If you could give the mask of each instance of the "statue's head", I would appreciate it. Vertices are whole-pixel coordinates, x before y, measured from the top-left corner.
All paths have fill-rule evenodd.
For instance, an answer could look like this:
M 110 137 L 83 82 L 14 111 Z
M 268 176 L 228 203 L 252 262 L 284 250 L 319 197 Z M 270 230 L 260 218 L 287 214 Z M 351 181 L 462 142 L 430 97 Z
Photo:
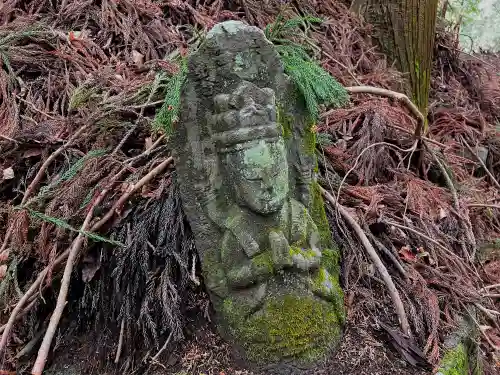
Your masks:
M 233 94 L 216 96 L 215 100 L 216 114 L 214 120 L 218 132 L 214 137 L 217 149 L 225 172 L 226 180 L 238 200 L 238 204 L 245 206 L 260 214 L 269 214 L 280 210 L 286 200 L 289 188 L 287 154 L 280 128 L 276 120 L 276 107 L 274 93 L 271 89 L 261 89 L 248 82 L 243 82 Z

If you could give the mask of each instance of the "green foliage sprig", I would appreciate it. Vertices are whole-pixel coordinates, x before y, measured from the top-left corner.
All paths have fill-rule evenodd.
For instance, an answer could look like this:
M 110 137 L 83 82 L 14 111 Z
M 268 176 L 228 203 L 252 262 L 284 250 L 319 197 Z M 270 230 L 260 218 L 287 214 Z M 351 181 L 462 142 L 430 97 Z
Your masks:
M 117 246 L 122 246 L 123 248 L 124 244 L 101 236 L 94 233 L 75 228 L 65 221 L 59 218 L 54 217 L 46 215 L 40 212 L 35 211 L 31 209 L 24 207 L 28 212 L 31 217 L 38 219 L 48 222 L 57 226 L 64 229 L 79 233 L 88 238 L 95 241 L 108 243 Z M 21 206 L 19 209 L 23 209 Z
M 268 39 L 275 44 L 277 50 L 284 65 L 285 73 L 290 76 L 303 96 L 306 103 L 307 110 L 314 121 L 319 120 L 320 105 L 339 107 L 346 104 L 349 99 L 349 95 L 343 86 L 314 60 L 308 53 L 306 49 L 307 31 L 313 24 L 319 24 L 324 21 L 319 18 L 306 16 L 304 17 L 298 17 L 286 20 L 280 14 L 275 22 L 267 26 L 265 30 L 265 34 Z M 302 35 L 298 42 L 295 42 L 297 35 Z M 300 28 L 303 27 L 305 31 Z
M 180 104 L 180 98 L 182 87 L 186 79 L 187 73 L 187 61 L 183 59 L 180 65 L 179 71 L 170 78 L 165 90 L 165 99 L 163 105 L 157 113 L 152 126 L 157 130 L 163 130 L 167 134 L 171 134 L 176 124 L 179 120 Z

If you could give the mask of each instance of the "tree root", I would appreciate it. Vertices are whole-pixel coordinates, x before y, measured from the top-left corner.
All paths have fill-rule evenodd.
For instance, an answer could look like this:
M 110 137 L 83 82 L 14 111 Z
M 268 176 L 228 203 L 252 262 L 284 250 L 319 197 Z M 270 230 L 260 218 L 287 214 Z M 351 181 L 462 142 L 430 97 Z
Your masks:
M 354 86 L 352 87 L 346 87 L 346 90 L 350 93 L 364 93 L 377 95 L 386 97 L 394 99 L 403 103 L 417 119 L 418 123 L 417 128 L 415 134 L 418 138 L 422 135 L 422 131 L 424 127 L 425 121 L 425 117 L 415 104 L 405 94 L 381 88 L 370 86 Z
M 403 333 L 409 336 L 411 335 L 411 331 L 405 310 L 401 298 L 393 281 L 386 268 L 364 232 L 360 226 L 356 221 L 343 206 L 339 204 L 331 194 L 321 187 L 320 188 L 322 193 L 329 203 L 336 207 L 340 213 L 353 229 L 370 257 L 376 268 L 381 275 L 384 282 L 394 303 L 395 307 Z

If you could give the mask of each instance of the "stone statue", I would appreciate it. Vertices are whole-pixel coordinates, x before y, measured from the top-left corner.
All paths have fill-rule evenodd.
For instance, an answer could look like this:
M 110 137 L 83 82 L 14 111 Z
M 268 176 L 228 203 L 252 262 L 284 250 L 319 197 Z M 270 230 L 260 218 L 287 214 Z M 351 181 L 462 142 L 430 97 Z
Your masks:
M 181 188 L 184 209 L 193 231 L 201 260 L 204 279 L 215 310 L 215 317 L 221 332 L 234 346 L 238 354 L 246 363 L 280 373 L 288 374 L 315 366 L 326 357 L 339 341 L 344 320 L 343 295 L 339 285 L 339 253 L 332 243 L 324 208 L 314 176 L 316 166 L 314 136 L 304 102 L 294 85 L 284 73 L 278 55 L 261 30 L 234 20 L 215 25 L 200 49 L 189 57 L 188 75 L 181 97 L 181 118 L 172 141 Z

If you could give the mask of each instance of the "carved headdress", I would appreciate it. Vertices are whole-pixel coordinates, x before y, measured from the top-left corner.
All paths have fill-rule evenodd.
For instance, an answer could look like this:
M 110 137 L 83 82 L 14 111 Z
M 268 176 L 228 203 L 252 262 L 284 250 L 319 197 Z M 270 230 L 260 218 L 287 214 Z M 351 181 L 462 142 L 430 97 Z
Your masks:
M 213 138 L 218 152 L 222 153 L 234 151 L 245 148 L 248 142 L 265 139 L 272 140 L 278 139 L 282 134 L 281 130 L 277 121 L 276 101 L 274 91 L 269 88 L 260 88 L 248 81 L 243 81 L 232 94 L 223 94 L 217 95 L 214 99 L 214 107 L 215 113 L 213 117 L 213 124 L 215 132 Z

